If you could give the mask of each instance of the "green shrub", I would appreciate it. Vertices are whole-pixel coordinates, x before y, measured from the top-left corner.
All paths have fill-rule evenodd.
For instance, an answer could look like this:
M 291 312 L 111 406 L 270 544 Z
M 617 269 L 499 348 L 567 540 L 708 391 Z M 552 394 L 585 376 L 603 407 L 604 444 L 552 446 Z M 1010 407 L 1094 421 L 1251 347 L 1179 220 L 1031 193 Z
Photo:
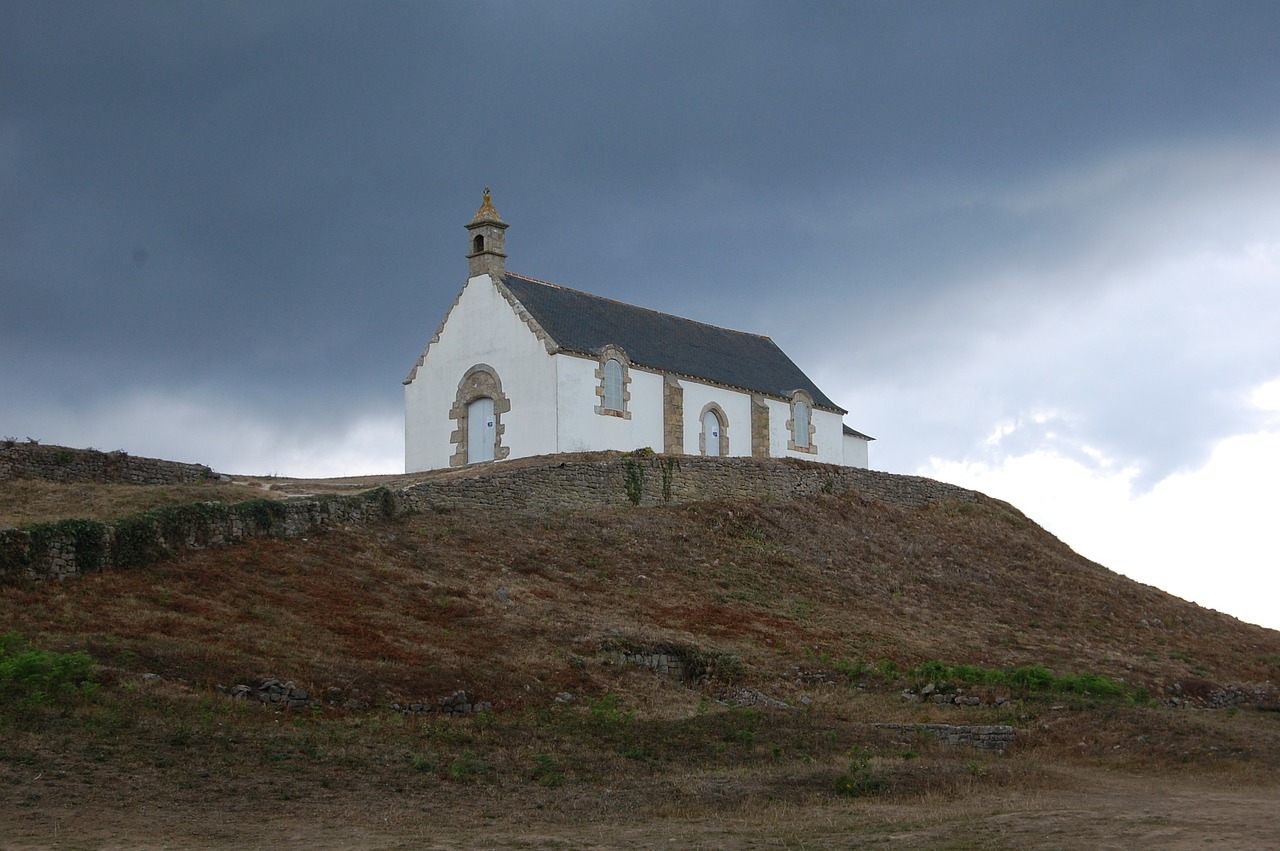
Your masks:
M 1100 674 L 1088 673 L 1056 675 L 1053 670 L 1040 663 L 1012 669 L 995 669 L 966 664 L 951 666 L 939 661 L 929 661 L 921 664 L 907 672 L 907 677 L 920 684 L 933 683 L 945 692 L 959 685 L 1005 686 L 1032 695 L 1042 693 L 1064 693 L 1105 697 L 1121 697 L 1132 695 L 1133 699 L 1144 702 L 1146 697 L 1122 683 Z
M 854 745 L 848 752 L 851 761 L 848 771 L 839 775 L 834 784 L 834 791 L 838 794 L 855 797 L 871 794 L 886 788 L 886 782 L 874 772 L 870 765 L 869 754 L 865 749 Z
M 620 697 L 613 693 L 608 693 L 598 699 L 588 699 L 588 705 L 591 716 L 594 721 L 603 725 L 613 725 L 628 722 L 631 718 L 631 712 L 622 710 Z
M 1055 680 L 1054 672 L 1042 664 L 1038 663 L 1034 665 L 1018 668 L 1009 673 L 1008 678 L 1009 684 L 1023 689 L 1030 693 L 1052 690 Z
M 0 635 L 0 706 L 36 707 L 92 695 L 97 687 L 93 680 L 94 661 L 84 652 L 64 653 L 34 650 L 20 635 L 13 632 Z
M 449 778 L 454 781 L 462 782 L 474 779 L 485 772 L 486 766 L 478 756 L 470 751 L 464 751 L 459 757 L 452 762 L 449 768 Z
M 541 786 L 551 788 L 563 784 L 565 776 L 563 771 L 555 759 L 550 754 L 539 754 L 535 756 L 532 778 Z

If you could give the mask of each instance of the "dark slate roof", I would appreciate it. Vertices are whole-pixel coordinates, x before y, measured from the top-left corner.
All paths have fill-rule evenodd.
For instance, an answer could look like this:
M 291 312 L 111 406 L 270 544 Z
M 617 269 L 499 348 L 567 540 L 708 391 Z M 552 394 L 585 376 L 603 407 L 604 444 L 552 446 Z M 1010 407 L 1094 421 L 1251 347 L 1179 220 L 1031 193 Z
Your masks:
M 853 429 L 847 425 L 843 425 L 843 431 L 844 435 L 857 437 L 869 441 L 876 439 Z
M 817 406 L 846 413 L 830 399 L 768 337 L 721 328 L 508 273 L 502 279 L 507 288 L 554 341 L 563 349 L 596 357 L 606 344 L 619 345 L 635 365 L 659 371 L 676 373 L 729 386 L 785 398 L 798 388 L 808 392 Z

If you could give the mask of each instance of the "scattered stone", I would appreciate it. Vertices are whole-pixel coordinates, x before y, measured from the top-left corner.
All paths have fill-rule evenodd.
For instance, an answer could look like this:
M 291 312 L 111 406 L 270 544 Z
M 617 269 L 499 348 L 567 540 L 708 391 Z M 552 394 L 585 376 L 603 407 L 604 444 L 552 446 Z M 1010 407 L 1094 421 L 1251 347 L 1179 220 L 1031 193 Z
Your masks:
M 152 673 L 144 673 L 141 678 L 144 683 L 151 684 L 158 682 L 162 679 L 159 675 Z
M 495 592 L 495 597 L 500 604 L 507 605 L 512 604 L 509 592 L 503 588 L 498 588 Z
M 437 700 L 437 706 L 439 711 L 451 716 L 470 714 L 476 710 L 465 691 L 459 690 L 447 697 Z
M 723 702 L 730 706 L 737 707 L 762 706 L 770 708 L 789 709 L 790 705 L 782 701 L 769 697 L 761 692 L 750 689 L 740 689 L 727 696 Z
M 562 692 L 555 696 L 555 702 L 563 704 L 573 703 L 576 699 L 574 695 L 568 692 Z

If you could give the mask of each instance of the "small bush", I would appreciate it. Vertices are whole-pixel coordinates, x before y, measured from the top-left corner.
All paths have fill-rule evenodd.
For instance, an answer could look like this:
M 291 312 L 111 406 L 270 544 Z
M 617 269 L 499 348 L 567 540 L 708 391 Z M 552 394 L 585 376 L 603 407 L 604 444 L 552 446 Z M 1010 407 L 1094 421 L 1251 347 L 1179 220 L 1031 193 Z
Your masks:
M 550 788 L 562 785 L 566 779 L 563 771 L 555 759 L 550 754 L 538 754 L 535 758 L 532 779 L 541 786 Z
M 1054 672 L 1042 664 L 1029 665 L 1013 670 L 1008 677 L 1009 684 L 1024 689 L 1029 692 L 1050 691 L 1055 681 Z
M 602 725 L 614 725 L 631 721 L 631 712 L 622 710 L 620 697 L 613 693 L 608 693 L 600 698 L 588 700 L 589 709 L 593 721 Z
M 886 782 L 874 772 L 870 765 L 869 755 L 865 749 L 854 745 L 848 752 L 851 761 L 848 771 L 837 777 L 833 788 L 837 794 L 856 797 L 872 794 L 886 788 Z
M 61 701 L 69 701 L 92 695 L 97 687 L 93 680 L 94 661 L 85 653 L 61 653 L 35 650 L 16 633 L 0 634 L 0 706 L 38 707 Z
M 464 782 L 474 779 L 483 774 L 486 768 L 485 764 L 472 751 L 465 751 L 449 765 L 449 779 L 458 782 Z

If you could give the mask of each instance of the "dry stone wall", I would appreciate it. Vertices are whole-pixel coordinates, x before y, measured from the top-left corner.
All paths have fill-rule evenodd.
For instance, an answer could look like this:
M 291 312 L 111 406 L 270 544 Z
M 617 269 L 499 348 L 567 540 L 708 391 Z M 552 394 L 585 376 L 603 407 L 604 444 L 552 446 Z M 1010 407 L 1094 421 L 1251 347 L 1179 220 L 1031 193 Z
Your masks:
M 623 456 L 598 459 L 556 461 L 553 456 L 542 466 L 506 469 L 494 464 L 484 472 L 457 479 L 430 479 L 397 493 L 411 510 L 430 508 L 513 508 L 543 510 L 573 510 L 718 500 L 788 500 L 819 494 L 857 493 L 890 503 L 916 507 L 942 500 L 977 501 L 977 492 L 925 478 L 790 459 L 708 458 L 693 456 Z
M 884 723 L 873 725 L 877 728 L 904 731 L 931 736 L 941 743 L 952 746 L 964 746 L 987 752 L 1003 753 L 1016 742 L 1016 731 L 1014 727 L 1005 725 L 953 725 L 937 723 L 909 724 L 894 724 Z
M 219 478 L 208 466 L 131 456 L 121 451 L 108 452 L 43 445 L 33 441 L 21 442 L 9 439 L 0 443 L 0 481 L 19 479 L 39 479 L 62 482 L 88 482 L 142 484 L 179 484 Z
M 86 571 L 129 567 L 192 550 L 234 543 L 255 536 L 295 538 L 338 526 L 356 526 L 424 511 L 456 509 L 581 510 L 713 500 L 789 500 L 817 494 L 856 493 L 885 502 L 915 507 L 942 500 L 976 501 L 981 497 L 976 492 L 924 478 L 787 459 L 761 459 L 605 454 L 561 460 L 551 456 L 544 463 L 522 466 L 492 465 L 480 471 L 444 473 L 400 489 L 379 488 L 358 494 L 284 500 L 256 500 L 236 505 L 205 503 L 152 510 L 110 524 L 79 519 L 0 531 L 0 580 L 62 578 Z

